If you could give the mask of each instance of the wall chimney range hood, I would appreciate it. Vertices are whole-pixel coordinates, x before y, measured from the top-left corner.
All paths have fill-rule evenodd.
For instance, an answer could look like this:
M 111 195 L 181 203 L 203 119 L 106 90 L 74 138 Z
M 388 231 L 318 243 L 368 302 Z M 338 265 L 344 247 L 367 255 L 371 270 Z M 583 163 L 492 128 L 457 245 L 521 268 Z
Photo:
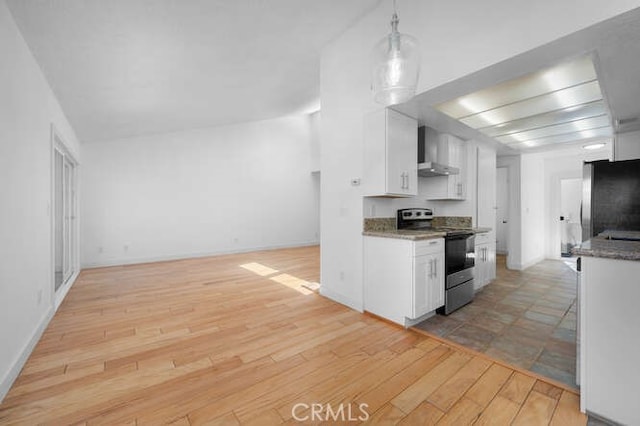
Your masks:
M 459 174 L 459 169 L 438 161 L 439 155 L 439 150 L 446 149 L 440 139 L 440 134 L 435 130 L 425 126 L 418 127 L 418 175 L 422 177 L 445 176 Z M 440 154 L 440 158 L 444 157 Z

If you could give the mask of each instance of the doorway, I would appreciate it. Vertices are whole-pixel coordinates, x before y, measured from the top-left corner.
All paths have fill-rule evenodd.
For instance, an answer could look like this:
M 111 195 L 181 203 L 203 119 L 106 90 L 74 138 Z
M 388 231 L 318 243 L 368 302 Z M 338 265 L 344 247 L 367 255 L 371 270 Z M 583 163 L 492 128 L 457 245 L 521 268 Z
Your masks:
M 496 250 L 497 254 L 508 255 L 508 249 L 509 195 L 508 167 L 498 167 L 496 175 Z
M 560 179 L 560 204 L 561 208 L 560 219 L 560 233 L 561 257 L 571 257 L 571 249 L 577 244 L 582 241 L 582 233 L 580 219 L 580 213 L 582 197 L 582 179 L 578 178 Z
M 69 153 L 60 137 L 55 130 L 52 130 L 53 160 L 53 194 L 52 198 L 53 212 L 53 261 L 54 271 L 53 275 L 55 302 L 56 309 L 61 302 L 78 272 L 78 254 L 77 191 L 77 163 Z

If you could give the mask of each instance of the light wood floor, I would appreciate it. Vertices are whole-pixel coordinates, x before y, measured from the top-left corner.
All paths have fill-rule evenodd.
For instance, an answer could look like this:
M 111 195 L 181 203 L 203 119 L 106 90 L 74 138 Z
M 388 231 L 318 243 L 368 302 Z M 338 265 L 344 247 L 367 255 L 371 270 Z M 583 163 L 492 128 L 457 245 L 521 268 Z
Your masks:
M 291 411 L 297 404 L 323 404 L 322 419 L 327 415 L 327 404 L 339 416 L 340 403 L 344 403 L 344 420 L 367 414 L 371 424 L 482 424 L 559 425 L 586 424 L 586 418 L 579 413 L 577 395 L 473 353 L 358 313 L 306 290 L 300 283 L 319 280 L 319 249 L 309 247 L 83 271 L 0 408 L 0 424 L 204 424 L 261 424 L 296 423 Z M 297 405 L 296 417 L 312 416 L 305 405 Z

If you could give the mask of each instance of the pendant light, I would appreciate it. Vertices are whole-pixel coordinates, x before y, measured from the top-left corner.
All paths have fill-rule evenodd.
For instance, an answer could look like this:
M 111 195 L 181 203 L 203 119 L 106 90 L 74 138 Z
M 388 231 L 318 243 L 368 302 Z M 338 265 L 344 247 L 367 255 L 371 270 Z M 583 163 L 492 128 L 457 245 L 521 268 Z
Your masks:
M 420 61 L 419 46 L 417 39 L 409 35 L 399 33 L 397 28 L 399 21 L 396 10 L 396 1 L 393 0 L 394 11 L 391 21 L 391 33 L 378 42 L 374 47 L 372 54 L 372 88 L 375 101 L 386 106 L 401 103 L 410 99 L 415 95 L 419 74 Z

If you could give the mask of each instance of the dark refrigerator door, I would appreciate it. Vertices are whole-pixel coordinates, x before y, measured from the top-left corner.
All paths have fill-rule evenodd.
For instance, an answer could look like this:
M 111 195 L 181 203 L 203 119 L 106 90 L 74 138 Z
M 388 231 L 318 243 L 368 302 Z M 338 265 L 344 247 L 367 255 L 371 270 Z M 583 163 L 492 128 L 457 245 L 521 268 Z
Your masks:
M 582 240 L 586 241 L 592 238 L 592 225 L 591 218 L 592 214 L 591 207 L 591 199 L 592 183 L 593 165 L 590 163 L 585 163 L 583 167 L 583 189 L 581 211 Z
M 640 159 L 614 162 L 602 161 L 592 163 L 590 200 L 590 220 L 591 236 L 595 236 L 606 230 L 635 231 L 640 231 Z

